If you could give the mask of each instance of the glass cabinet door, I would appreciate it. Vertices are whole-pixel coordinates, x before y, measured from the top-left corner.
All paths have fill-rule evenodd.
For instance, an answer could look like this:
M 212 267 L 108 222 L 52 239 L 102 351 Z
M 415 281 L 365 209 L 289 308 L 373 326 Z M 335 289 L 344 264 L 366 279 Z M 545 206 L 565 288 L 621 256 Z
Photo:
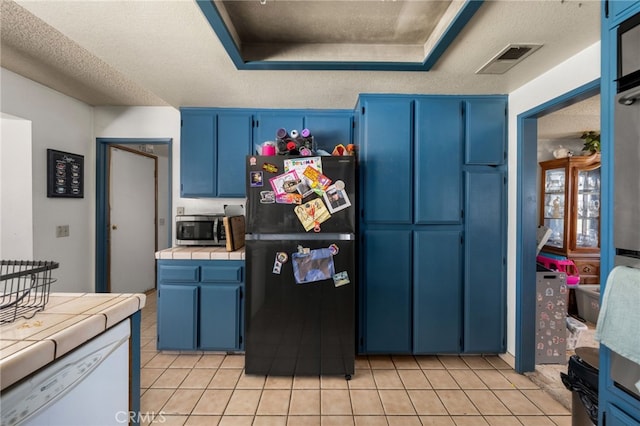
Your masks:
M 544 192 L 544 225 L 551 229 L 552 233 L 547 243 L 548 246 L 560 248 L 564 248 L 565 234 L 565 197 L 566 173 L 564 168 L 552 169 L 545 171 L 544 181 L 545 185 Z
M 577 206 L 575 236 L 575 249 L 586 248 L 595 248 L 599 247 L 600 209 L 600 168 L 592 170 L 578 170 Z

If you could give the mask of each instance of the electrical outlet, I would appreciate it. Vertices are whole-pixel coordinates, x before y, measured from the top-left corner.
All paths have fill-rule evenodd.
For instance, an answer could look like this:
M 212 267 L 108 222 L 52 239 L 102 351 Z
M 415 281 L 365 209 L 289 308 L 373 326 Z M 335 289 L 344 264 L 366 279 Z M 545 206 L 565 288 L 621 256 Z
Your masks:
M 68 237 L 69 235 L 69 225 L 60 225 L 56 226 L 56 236 L 57 238 L 64 237 Z
M 184 207 L 177 207 L 177 209 L 176 214 L 179 215 L 184 215 Z

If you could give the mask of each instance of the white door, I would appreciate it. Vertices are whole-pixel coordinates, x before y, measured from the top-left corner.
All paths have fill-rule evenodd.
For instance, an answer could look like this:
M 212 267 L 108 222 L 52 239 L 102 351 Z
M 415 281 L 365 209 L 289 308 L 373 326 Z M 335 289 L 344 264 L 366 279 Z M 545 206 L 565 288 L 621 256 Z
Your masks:
M 109 146 L 109 182 L 108 195 L 110 216 L 108 220 L 109 228 L 109 291 L 115 293 L 143 292 L 155 288 L 156 214 L 156 157 L 118 147 Z

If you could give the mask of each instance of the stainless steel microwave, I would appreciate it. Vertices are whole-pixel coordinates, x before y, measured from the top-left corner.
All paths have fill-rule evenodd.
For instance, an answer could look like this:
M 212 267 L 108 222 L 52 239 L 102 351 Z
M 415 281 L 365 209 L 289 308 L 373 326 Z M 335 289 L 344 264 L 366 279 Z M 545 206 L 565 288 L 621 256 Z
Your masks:
M 181 215 L 176 217 L 176 244 L 180 246 L 226 246 L 226 233 L 224 223 L 224 215 Z

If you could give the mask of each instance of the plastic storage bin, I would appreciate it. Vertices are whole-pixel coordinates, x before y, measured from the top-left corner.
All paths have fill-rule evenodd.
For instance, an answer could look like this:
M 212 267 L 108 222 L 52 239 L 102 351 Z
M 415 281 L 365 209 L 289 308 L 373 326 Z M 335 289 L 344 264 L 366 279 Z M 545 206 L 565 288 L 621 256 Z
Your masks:
M 566 273 L 554 271 L 546 271 L 541 265 L 537 265 L 536 300 L 536 343 L 535 364 L 564 364 L 566 360 L 566 342 L 567 332 L 565 323 L 567 294 L 568 290 L 566 284 Z
M 574 262 L 565 258 L 561 259 L 554 257 L 549 257 L 543 254 L 537 256 L 536 261 L 549 270 L 563 272 L 567 274 L 566 285 L 571 287 L 578 286 L 580 279 L 578 270 Z
M 600 285 L 580 285 L 575 290 L 578 315 L 582 318 L 596 325 L 600 309 Z
M 583 332 L 588 330 L 587 325 L 574 318 L 570 317 L 566 317 L 567 339 L 566 337 L 567 343 L 566 350 L 573 350 L 580 345 L 580 339 Z

